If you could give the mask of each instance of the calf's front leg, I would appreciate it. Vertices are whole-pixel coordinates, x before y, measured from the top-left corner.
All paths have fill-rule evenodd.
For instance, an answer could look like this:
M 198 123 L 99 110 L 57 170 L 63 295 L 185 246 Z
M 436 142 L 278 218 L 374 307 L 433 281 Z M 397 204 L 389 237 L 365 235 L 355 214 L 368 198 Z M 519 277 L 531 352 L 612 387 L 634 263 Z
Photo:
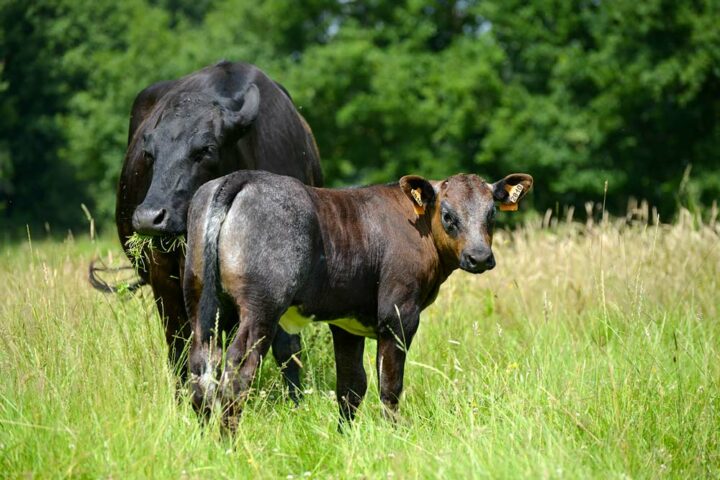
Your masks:
M 272 345 L 272 353 L 280 369 L 287 387 L 290 399 L 297 405 L 301 393 L 300 386 L 300 366 L 299 364 L 301 348 L 301 342 L 300 335 L 287 333 L 281 328 L 277 328 L 276 332 Z
M 363 363 L 363 357 L 365 338 L 350 333 L 337 326 L 330 325 L 333 338 L 334 352 L 336 367 L 336 397 L 339 407 L 340 417 L 339 429 L 342 429 L 343 422 L 352 421 L 359 406 L 367 390 L 367 378 Z
M 381 324 L 378 333 L 378 340 L 376 362 L 380 397 L 383 407 L 384 417 L 392 421 L 397 421 L 399 400 L 403 389 L 404 372 L 406 355 L 418 326 L 419 322 L 419 313 L 413 308 L 404 316 L 400 316 L 396 313 Z
M 388 420 L 396 421 L 400 396 L 403 388 L 404 369 L 406 354 L 403 348 L 398 343 L 394 337 L 379 337 L 376 362 L 380 394 L 380 398 L 383 406 L 383 414 Z

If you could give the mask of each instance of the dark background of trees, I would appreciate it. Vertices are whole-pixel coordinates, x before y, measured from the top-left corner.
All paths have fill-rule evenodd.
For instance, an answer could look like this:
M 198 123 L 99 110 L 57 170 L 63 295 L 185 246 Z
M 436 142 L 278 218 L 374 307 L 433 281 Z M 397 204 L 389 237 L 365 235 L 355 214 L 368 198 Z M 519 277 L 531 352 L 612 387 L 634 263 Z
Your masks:
M 531 172 L 537 181 L 531 203 L 537 210 L 602 201 L 604 184 L 608 180 L 607 206 L 613 212 L 624 213 L 629 197 L 646 199 L 659 208 L 663 220 L 670 221 L 680 205 L 697 210 L 720 196 L 720 3 L 716 0 L 537 0 L 438 1 L 266 0 L 0 0 L 0 227 L 8 232 L 49 223 L 56 232 L 85 223 L 80 204 L 85 203 L 102 224 L 112 221 L 115 187 L 126 144 L 129 108 L 136 92 L 154 81 L 175 78 L 224 58 L 255 63 L 287 87 L 316 133 L 329 185 L 388 182 L 410 172 L 438 178 L 460 171 L 477 172 L 490 180 L 513 171 Z

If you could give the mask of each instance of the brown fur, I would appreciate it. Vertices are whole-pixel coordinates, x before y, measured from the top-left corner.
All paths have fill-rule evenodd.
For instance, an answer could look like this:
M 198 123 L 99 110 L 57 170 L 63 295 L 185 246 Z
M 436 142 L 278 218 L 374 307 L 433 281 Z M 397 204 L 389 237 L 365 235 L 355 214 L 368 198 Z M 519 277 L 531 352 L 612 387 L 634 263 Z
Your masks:
M 199 379 L 207 378 L 217 366 L 207 356 L 218 336 L 213 327 L 218 314 L 222 323 L 229 309 L 240 315 L 239 330 L 228 351 L 220 385 L 219 399 L 224 403 L 228 421 L 237 415 L 269 340 L 289 306 L 297 306 L 302 313 L 322 322 L 351 316 L 365 326 L 378 339 L 377 362 L 381 399 L 390 418 L 395 415 L 403 383 L 405 356 L 418 327 L 420 312 L 434 301 L 441 285 L 457 267 L 477 274 L 495 267 L 491 249 L 494 202 L 503 202 L 504 184 L 523 182 L 529 190 L 533 178 L 519 173 L 490 185 L 475 175 L 457 175 L 441 182 L 430 182 L 418 176 L 406 176 L 395 184 L 336 190 L 307 187 L 292 179 L 260 172 L 239 172 L 203 185 L 193 200 L 191 207 L 187 268 L 183 284 L 189 301 L 202 292 L 198 304 L 188 303 L 188 311 L 194 326 L 191 360 L 195 406 L 201 410 L 214 399 Z M 336 392 L 342 418 L 351 420 L 368 386 L 362 362 L 364 338 L 332 325 L 338 379 Z M 412 190 L 419 191 L 424 213 L 417 215 L 418 200 Z

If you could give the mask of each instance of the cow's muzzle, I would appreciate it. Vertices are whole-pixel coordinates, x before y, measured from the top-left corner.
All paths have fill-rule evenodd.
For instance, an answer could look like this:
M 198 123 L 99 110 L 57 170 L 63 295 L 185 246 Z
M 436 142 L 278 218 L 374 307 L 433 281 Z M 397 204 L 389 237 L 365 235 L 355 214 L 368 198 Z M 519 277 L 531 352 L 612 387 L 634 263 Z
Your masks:
M 133 229 L 140 234 L 157 236 L 158 235 L 175 235 L 183 233 L 183 229 L 181 225 L 177 225 L 177 222 L 173 222 L 169 211 L 165 208 L 148 208 L 141 205 L 135 211 L 132 218 Z

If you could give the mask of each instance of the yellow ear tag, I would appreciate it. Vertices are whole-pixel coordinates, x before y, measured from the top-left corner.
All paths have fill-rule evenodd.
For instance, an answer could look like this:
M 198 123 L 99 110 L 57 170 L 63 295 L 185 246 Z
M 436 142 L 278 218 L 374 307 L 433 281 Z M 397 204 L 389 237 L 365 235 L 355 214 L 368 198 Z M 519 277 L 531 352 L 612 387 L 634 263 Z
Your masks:
M 518 200 L 520 195 L 524 189 L 523 185 L 522 184 L 518 184 L 514 186 L 513 186 L 511 190 L 509 192 L 509 201 L 513 203 L 517 203 Z
M 421 215 L 424 213 L 424 206 L 422 200 L 421 194 L 421 190 L 422 189 L 419 188 L 415 189 L 411 189 L 411 193 L 417 205 L 413 205 L 415 210 L 416 214 Z
M 500 203 L 500 211 L 515 211 L 519 208 L 517 202 L 524 188 L 522 184 L 518 184 L 511 187 L 509 185 L 505 185 L 504 187 L 508 193 L 507 203 Z

